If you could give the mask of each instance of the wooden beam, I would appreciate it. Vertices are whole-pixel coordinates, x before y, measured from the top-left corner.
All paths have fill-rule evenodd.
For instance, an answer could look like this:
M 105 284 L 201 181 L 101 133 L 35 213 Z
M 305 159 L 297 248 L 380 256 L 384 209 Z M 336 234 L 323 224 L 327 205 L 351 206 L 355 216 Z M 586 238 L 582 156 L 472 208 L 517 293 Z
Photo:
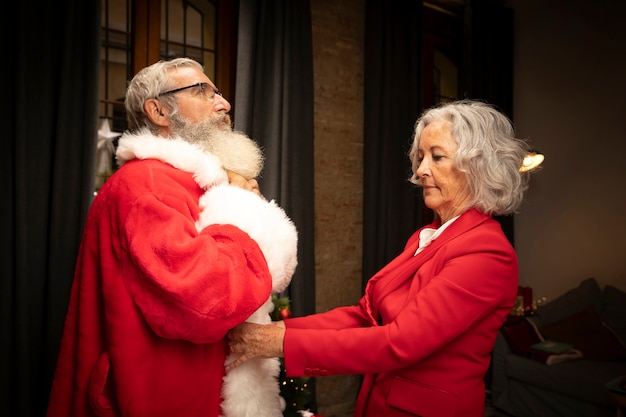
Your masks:
M 132 0 L 131 35 L 131 39 L 132 51 L 131 55 L 133 75 L 143 68 L 156 62 L 160 59 L 160 28 L 161 4 L 160 0 Z

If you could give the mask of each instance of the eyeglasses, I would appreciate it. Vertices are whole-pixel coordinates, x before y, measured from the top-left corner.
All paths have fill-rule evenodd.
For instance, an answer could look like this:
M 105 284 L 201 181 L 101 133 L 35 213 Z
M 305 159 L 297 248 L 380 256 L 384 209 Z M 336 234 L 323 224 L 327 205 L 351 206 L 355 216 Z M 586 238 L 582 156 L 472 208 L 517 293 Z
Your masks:
M 222 96 L 222 94 L 217 88 L 212 86 L 208 83 L 204 82 L 200 82 L 192 85 L 187 86 L 178 88 L 161 93 L 157 95 L 157 98 L 163 96 L 173 94 L 189 89 L 196 88 L 196 87 L 200 89 L 200 94 L 207 100 L 211 100 L 217 95 Z M 209 93 L 212 93 L 209 97 Z

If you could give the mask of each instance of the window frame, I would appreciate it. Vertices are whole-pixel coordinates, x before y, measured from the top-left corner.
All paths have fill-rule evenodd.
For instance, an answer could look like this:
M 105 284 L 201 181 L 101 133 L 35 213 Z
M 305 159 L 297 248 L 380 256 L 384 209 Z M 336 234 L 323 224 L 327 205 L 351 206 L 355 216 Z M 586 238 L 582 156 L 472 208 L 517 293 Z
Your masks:
M 136 74 L 139 70 L 160 60 L 160 44 L 161 0 L 133 0 L 132 5 L 131 58 L 132 75 Z M 217 13 L 216 56 L 215 81 L 213 80 L 225 97 L 234 97 L 235 91 L 235 83 L 237 48 L 236 39 L 237 29 L 238 1 L 228 0 L 215 0 Z

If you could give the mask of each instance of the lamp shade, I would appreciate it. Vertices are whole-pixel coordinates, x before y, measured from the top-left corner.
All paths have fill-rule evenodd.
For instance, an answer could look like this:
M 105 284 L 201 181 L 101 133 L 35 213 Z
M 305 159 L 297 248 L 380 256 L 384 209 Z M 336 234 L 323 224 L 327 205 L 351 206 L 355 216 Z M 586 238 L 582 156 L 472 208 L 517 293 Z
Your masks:
M 535 169 L 544 161 L 545 157 L 541 152 L 534 150 L 530 150 L 525 156 L 523 160 L 522 164 L 520 168 L 520 172 L 526 172 L 531 171 Z

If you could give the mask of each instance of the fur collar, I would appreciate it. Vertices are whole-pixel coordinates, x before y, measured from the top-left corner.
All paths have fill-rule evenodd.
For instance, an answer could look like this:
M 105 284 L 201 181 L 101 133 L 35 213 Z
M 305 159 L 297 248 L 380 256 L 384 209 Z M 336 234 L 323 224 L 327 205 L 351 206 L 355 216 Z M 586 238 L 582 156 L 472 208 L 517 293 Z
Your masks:
M 120 166 L 133 159 L 156 159 L 169 164 L 178 169 L 193 174 L 194 179 L 200 187 L 206 190 L 214 186 L 228 183 L 228 178 L 219 158 L 202 150 L 199 146 L 185 141 L 179 137 L 171 138 L 160 137 L 151 133 L 146 127 L 134 133 L 125 132 L 119 140 L 115 158 Z

